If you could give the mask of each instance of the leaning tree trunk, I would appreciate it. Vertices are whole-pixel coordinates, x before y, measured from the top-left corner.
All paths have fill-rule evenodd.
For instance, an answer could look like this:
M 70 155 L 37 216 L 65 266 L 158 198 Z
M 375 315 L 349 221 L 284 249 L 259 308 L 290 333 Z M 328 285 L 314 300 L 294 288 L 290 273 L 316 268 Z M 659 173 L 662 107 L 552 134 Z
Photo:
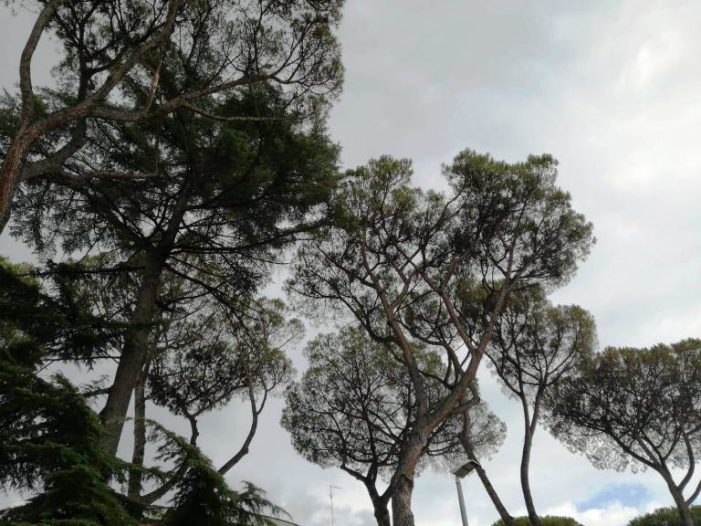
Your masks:
M 152 330 L 151 325 L 157 310 L 157 299 L 160 286 L 160 280 L 162 269 L 162 259 L 149 256 L 147 260 L 131 322 L 134 326 L 128 330 L 114 380 L 109 392 L 105 406 L 101 412 L 101 416 L 106 431 L 103 441 L 103 450 L 110 455 L 115 456 L 117 452 L 122 431 L 132 393 L 140 377 L 148 357 L 149 343 L 149 336 Z
M 478 461 L 475 465 L 475 469 L 479 478 L 495 507 L 502 521 L 505 526 L 514 526 L 514 520 L 513 518 L 506 509 L 486 473 L 486 472 Z M 477 461 L 474 451 L 464 431 L 460 437 L 461 442 L 468 458 Z
M 520 468 L 520 475 L 523 494 L 530 522 L 532 526 L 541 526 L 533 501 L 531 493 L 529 477 L 529 468 L 532 440 L 532 435 L 528 430 L 525 437 Z

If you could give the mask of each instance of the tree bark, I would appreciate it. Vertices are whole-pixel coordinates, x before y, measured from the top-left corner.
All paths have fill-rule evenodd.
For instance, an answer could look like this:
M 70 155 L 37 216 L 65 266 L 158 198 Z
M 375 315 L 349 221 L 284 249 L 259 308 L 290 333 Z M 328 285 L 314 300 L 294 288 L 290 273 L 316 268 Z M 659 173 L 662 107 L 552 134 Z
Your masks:
M 411 503 L 413 492 L 414 480 L 403 474 L 402 474 L 397 482 L 392 498 L 393 526 L 415 526 L 414 516 L 411 507 Z
M 140 468 L 143 466 L 145 454 L 146 440 L 146 430 L 145 413 L 146 403 L 145 390 L 146 378 L 148 371 L 145 367 L 134 390 L 134 445 L 132 457 L 132 464 Z M 140 501 L 142 485 L 142 472 L 138 470 L 130 472 L 127 497 L 135 501 Z
M 428 439 L 426 434 L 421 432 L 423 427 L 427 427 L 424 422 L 423 426 L 417 423 L 417 428 L 409 437 L 407 441 L 401 449 L 397 469 L 390 483 L 392 487 L 391 497 L 393 526 L 415 526 L 413 513 L 411 509 L 411 504 L 414 486 L 414 479 L 417 465 Z
M 529 474 L 530 459 L 533 437 L 538 416 L 539 404 L 540 399 L 538 394 L 536 400 L 533 415 L 529 416 L 528 402 L 524 395 L 521 398 L 524 415 L 524 440 L 520 468 L 520 475 L 522 490 L 530 522 L 532 526 L 542 526 L 537 514 L 532 497 L 530 485 Z
M 377 522 L 378 526 L 392 526 L 389 513 L 387 506 L 387 502 L 383 500 L 379 499 L 372 499 L 374 514 L 375 518 Z
M 678 486 L 677 486 L 668 470 L 663 466 L 660 472 L 666 483 L 675 503 L 680 516 L 685 526 L 695 526 L 695 524 L 689 506 L 684 497 L 682 492 Z
M 148 355 L 149 344 L 148 340 L 152 330 L 150 326 L 152 322 L 157 309 L 157 301 L 163 264 L 162 258 L 151 255 L 146 262 L 138 296 L 131 322 L 135 326 L 128 331 L 113 383 L 101 415 L 106 431 L 103 441 L 103 450 L 112 456 L 116 455 L 124 423 L 132 393 L 140 377 Z

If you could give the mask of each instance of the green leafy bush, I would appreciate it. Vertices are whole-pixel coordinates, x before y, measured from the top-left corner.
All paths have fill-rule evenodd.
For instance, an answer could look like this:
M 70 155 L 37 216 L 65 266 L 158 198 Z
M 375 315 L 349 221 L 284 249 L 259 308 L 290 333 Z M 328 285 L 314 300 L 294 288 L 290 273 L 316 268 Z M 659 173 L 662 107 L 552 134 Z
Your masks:
M 660 508 L 649 513 L 635 518 L 629 522 L 628 526 L 684 526 L 683 522 L 676 507 L 668 507 L 666 508 Z M 691 511 L 695 524 L 701 525 L 701 506 L 692 506 Z
M 570 517 L 548 516 L 539 517 L 542 525 L 543 526 L 582 526 L 582 525 Z M 515 517 L 514 522 L 515 526 L 530 526 L 530 522 L 527 516 L 523 516 L 521 517 Z M 492 526 L 505 526 L 501 519 L 492 524 Z

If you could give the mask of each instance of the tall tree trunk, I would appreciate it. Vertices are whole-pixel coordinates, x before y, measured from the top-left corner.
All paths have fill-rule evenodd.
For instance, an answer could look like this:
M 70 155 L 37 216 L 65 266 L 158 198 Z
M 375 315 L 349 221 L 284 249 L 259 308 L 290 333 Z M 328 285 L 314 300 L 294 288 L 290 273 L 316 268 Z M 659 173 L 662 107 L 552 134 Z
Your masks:
M 541 526 L 532 498 L 529 479 L 529 468 L 532 440 L 532 435 L 528 429 L 524 436 L 524 441 L 520 469 L 520 476 L 523 494 L 530 522 L 532 526 Z
M 417 423 L 417 428 L 410 436 L 407 441 L 401 449 L 397 469 L 390 483 L 393 487 L 391 495 L 393 526 L 415 526 L 413 513 L 411 509 L 411 504 L 414 486 L 414 479 L 417 465 L 427 441 L 428 434 L 422 432 L 421 427 Z
M 411 508 L 411 504 L 413 492 L 414 481 L 403 473 L 398 480 L 392 498 L 393 526 L 415 526 L 414 516 Z
M 524 440 L 520 468 L 520 475 L 522 490 L 530 522 L 532 526 L 542 526 L 537 514 L 532 497 L 530 485 L 529 474 L 530 459 L 533 437 L 538 416 L 539 408 L 540 396 L 537 395 L 532 417 L 531 418 L 528 406 L 528 402 L 525 396 L 521 397 L 524 416 Z
M 113 383 L 101 415 L 106 431 L 103 441 L 103 450 L 112 456 L 116 455 L 124 423 L 132 393 L 140 377 L 148 356 L 149 342 L 149 336 L 152 331 L 152 324 L 157 308 L 157 299 L 159 291 L 163 262 L 161 258 L 149 256 L 146 262 L 140 288 L 131 322 L 135 326 L 128 331 Z
M 132 464 L 140 468 L 143 466 L 145 454 L 146 440 L 146 433 L 145 410 L 146 404 L 145 389 L 146 379 L 148 372 L 148 367 L 145 367 L 134 390 L 134 445 L 132 457 Z M 128 485 L 128 497 L 136 502 L 140 500 L 142 485 L 142 473 L 139 469 L 130 473 Z
M 684 497 L 682 492 L 667 469 L 663 466 L 662 470 L 660 470 L 660 473 L 664 479 L 673 498 L 680 516 L 685 526 L 695 526 L 695 524 L 689 506 Z

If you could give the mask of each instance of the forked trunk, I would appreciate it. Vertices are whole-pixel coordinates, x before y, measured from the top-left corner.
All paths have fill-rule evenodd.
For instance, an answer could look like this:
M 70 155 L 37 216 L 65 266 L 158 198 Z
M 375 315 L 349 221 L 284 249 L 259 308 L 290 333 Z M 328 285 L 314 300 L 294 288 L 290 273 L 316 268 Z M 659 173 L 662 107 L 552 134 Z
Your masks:
M 675 502 L 679 514 L 682 519 L 684 526 L 696 526 L 688 504 L 687 503 L 681 491 L 674 481 L 669 471 L 664 468 L 666 472 L 661 472 L 662 475 Z

